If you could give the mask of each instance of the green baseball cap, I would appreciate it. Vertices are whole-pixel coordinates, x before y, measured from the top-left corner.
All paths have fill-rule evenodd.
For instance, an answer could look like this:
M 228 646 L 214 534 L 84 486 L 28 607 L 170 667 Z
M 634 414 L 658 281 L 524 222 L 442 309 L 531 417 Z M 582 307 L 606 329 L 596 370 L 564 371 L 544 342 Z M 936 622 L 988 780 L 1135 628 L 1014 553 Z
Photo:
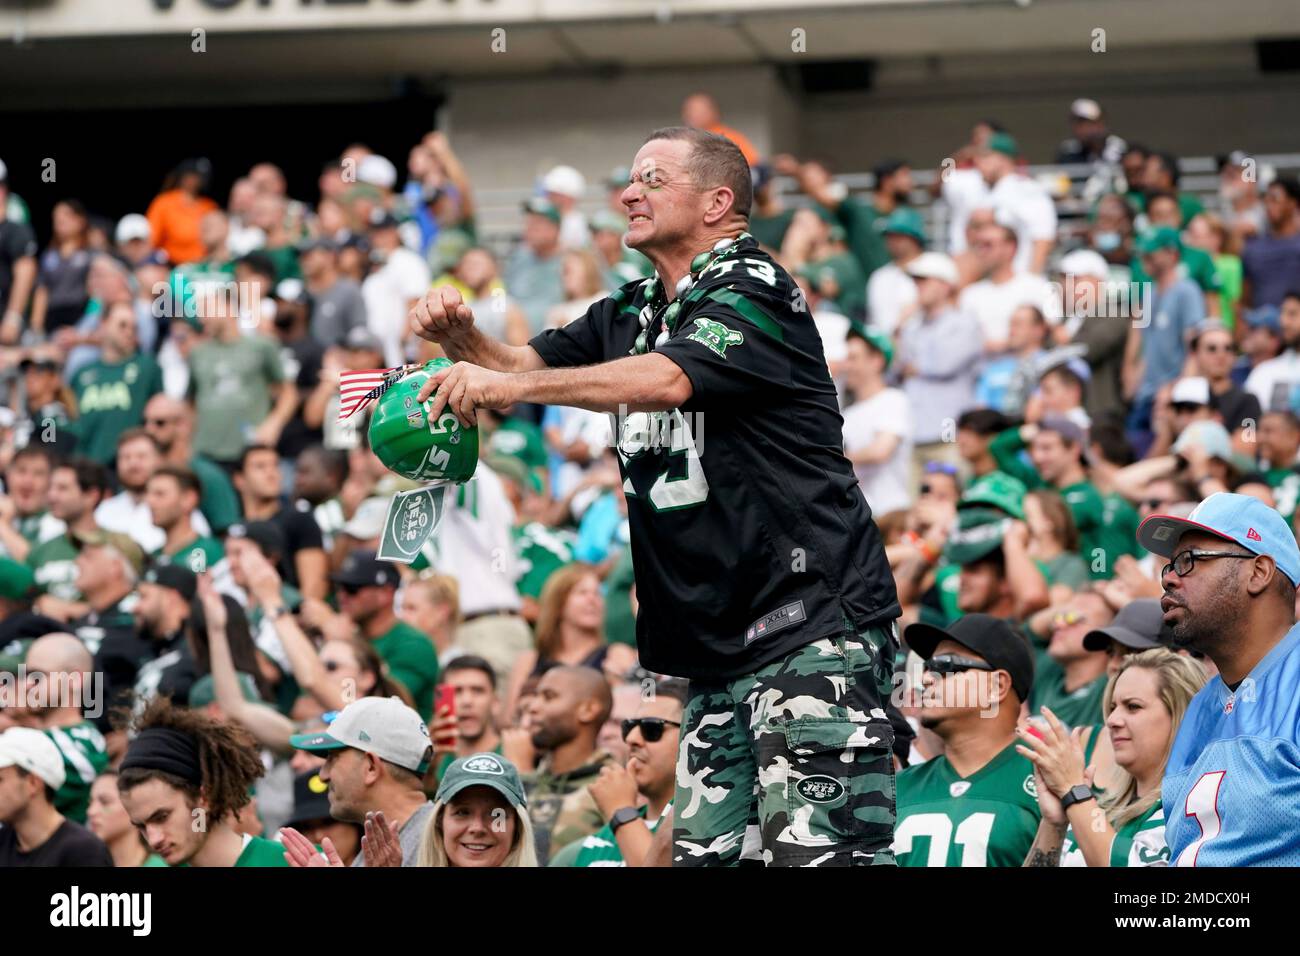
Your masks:
M 1014 159 L 1018 158 L 1020 154 L 1018 143 L 1010 134 L 1003 132 L 997 132 L 990 136 L 985 146 L 987 150 L 1001 153 Z
M 463 428 L 452 412 L 444 409 L 436 424 L 427 420 L 427 412 L 432 398 L 421 405 L 417 400 L 417 393 L 431 375 L 454 364 L 445 358 L 437 358 L 428 362 L 388 388 L 375 402 L 368 431 L 371 448 L 389 470 L 403 477 L 418 481 L 441 479 L 462 483 L 472 477 L 478 464 L 479 442 L 477 426 Z
M 549 219 L 558 225 L 561 221 L 561 214 L 558 208 L 550 201 L 541 197 L 533 197 L 524 202 L 522 206 L 524 212 L 539 215 Z
M 210 673 L 197 679 L 191 687 L 188 699 L 188 706 L 192 708 L 202 708 L 214 703 L 216 699 L 214 679 Z M 253 677 L 245 672 L 237 672 L 237 678 L 243 699 L 252 702 L 263 702 Z
M 868 327 L 859 321 L 850 319 L 850 327 L 846 337 L 858 337 L 884 356 L 886 369 L 891 365 L 894 355 L 894 346 L 890 336 L 876 329 Z
M 462 791 L 472 786 L 488 786 L 500 793 L 513 807 L 520 808 L 528 806 L 521 778 L 516 768 L 509 760 L 492 753 L 483 752 L 455 760 L 444 773 L 434 798 L 437 803 L 446 804 Z
M 950 534 L 943 551 L 943 557 L 949 563 L 964 565 L 980 560 L 998 550 L 1001 546 L 1009 519 L 999 511 L 987 508 L 969 508 L 958 511 L 957 528 Z
M 923 219 L 916 210 L 906 207 L 898 207 L 881 223 L 880 230 L 883 235 L 894 233 L 908 236 L 914 239 L 923 246 L 926 242 L 926 237 Z
M 34 585 L 34 575 L 28 566 L 4 556 L 0 561 L 0 597 L 15 601 L 20 601 L 28 597 Z
M 961 497 L 957 507 L 962 509 L 972 506 L 986 506 L 997 509 L 1019 520 L 1024 519 L 1023 500 L 1028 491 L 1025 484 L 1013 476 L 1001 471 L 995 471 L 975 479 Z
M 1166 226 L 1158 226 L 1146 230 L 1137 237 L 1135 245 L 1139 254 L 1144 255 L 1152 253 L 1165 248 L 1181 248 L 1181 238 L 1178 231 L 1172 227 Z

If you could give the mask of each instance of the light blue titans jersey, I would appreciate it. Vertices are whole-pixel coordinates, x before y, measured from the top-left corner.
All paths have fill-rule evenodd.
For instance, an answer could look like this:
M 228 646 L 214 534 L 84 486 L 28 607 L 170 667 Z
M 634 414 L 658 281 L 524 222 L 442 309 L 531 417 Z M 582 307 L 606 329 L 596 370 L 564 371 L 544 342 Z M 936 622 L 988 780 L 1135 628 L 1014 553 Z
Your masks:
M 1217 675 L 1196 695 L 1180 725 L 1163 777 L 1162 793 L 1172 866 L 1300 866 L 1300 627 L 1299 623 L 1258 663 L 1233 694 Z

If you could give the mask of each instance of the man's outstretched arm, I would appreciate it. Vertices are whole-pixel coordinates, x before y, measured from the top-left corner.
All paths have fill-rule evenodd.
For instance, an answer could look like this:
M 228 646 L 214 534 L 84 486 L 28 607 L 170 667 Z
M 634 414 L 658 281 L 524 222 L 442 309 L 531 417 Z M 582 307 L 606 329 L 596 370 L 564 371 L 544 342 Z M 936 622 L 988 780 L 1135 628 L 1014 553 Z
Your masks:
M 454 362 L 468 362 L 486 369 L 502 372 L 522 372 L 547 368 L 532 346 L 511 346 L 486 336 L 475 326 L 473 312 L 463 301 L 459 292 L 452 286 L 442 286 L 429 292 L 410 312 L 410 324 L 416 335 L 440 345 Z
M 609 413 L 667 410 L 680 407 L 694 392 L 689 378 L 677 364 L 663 355 L 653 353 L 587 366 L 568 368 L 544 368 L 514 373 L 501 372 L 462 362 L 429 378 L 417 398 L 422 403 L 437 391 L 427 415 L 435 421 L 446 406 L 465 425 L 476 424 L 476 408 L 504 408 L 519 402 L 562 405 Z

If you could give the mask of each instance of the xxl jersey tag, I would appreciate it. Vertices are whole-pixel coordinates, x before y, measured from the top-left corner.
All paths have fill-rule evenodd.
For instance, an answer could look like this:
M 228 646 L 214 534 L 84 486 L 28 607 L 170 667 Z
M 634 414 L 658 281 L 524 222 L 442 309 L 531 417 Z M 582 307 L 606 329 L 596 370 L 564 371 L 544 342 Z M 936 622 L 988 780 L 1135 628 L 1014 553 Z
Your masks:
M 799 601 L 784 606 L 752 623 L 746 631 L 744 641 L 745 645 L 788 627 L 800 624 L 806 620 L 806 616 L 803 601 Z

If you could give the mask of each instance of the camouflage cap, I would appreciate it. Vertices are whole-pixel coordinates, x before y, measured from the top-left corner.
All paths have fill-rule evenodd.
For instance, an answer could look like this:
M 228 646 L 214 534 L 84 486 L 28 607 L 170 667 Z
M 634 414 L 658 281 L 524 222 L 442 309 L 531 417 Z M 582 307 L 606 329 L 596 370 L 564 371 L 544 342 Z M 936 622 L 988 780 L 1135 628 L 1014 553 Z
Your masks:
M 137 577 L 144 571 L 145 557 L 141 548 L 129 535 L 100 528 L 96 528 L 89 532 L 69 531 L 68 536 L 74 548 L 79 551 L 85 547 L 108 547 L 120 553 L 131 563 Z
M 462 791 L 472 786 L 488 786 L 500 793 L 514 808 L 527 807 L 527 802 L 521 778 L 516 768 L 509 760 L 495 754 L 485 752 L 458 759 L 451 764 L 444 774 L 435 796 L 435 802 L 446 804 Z

